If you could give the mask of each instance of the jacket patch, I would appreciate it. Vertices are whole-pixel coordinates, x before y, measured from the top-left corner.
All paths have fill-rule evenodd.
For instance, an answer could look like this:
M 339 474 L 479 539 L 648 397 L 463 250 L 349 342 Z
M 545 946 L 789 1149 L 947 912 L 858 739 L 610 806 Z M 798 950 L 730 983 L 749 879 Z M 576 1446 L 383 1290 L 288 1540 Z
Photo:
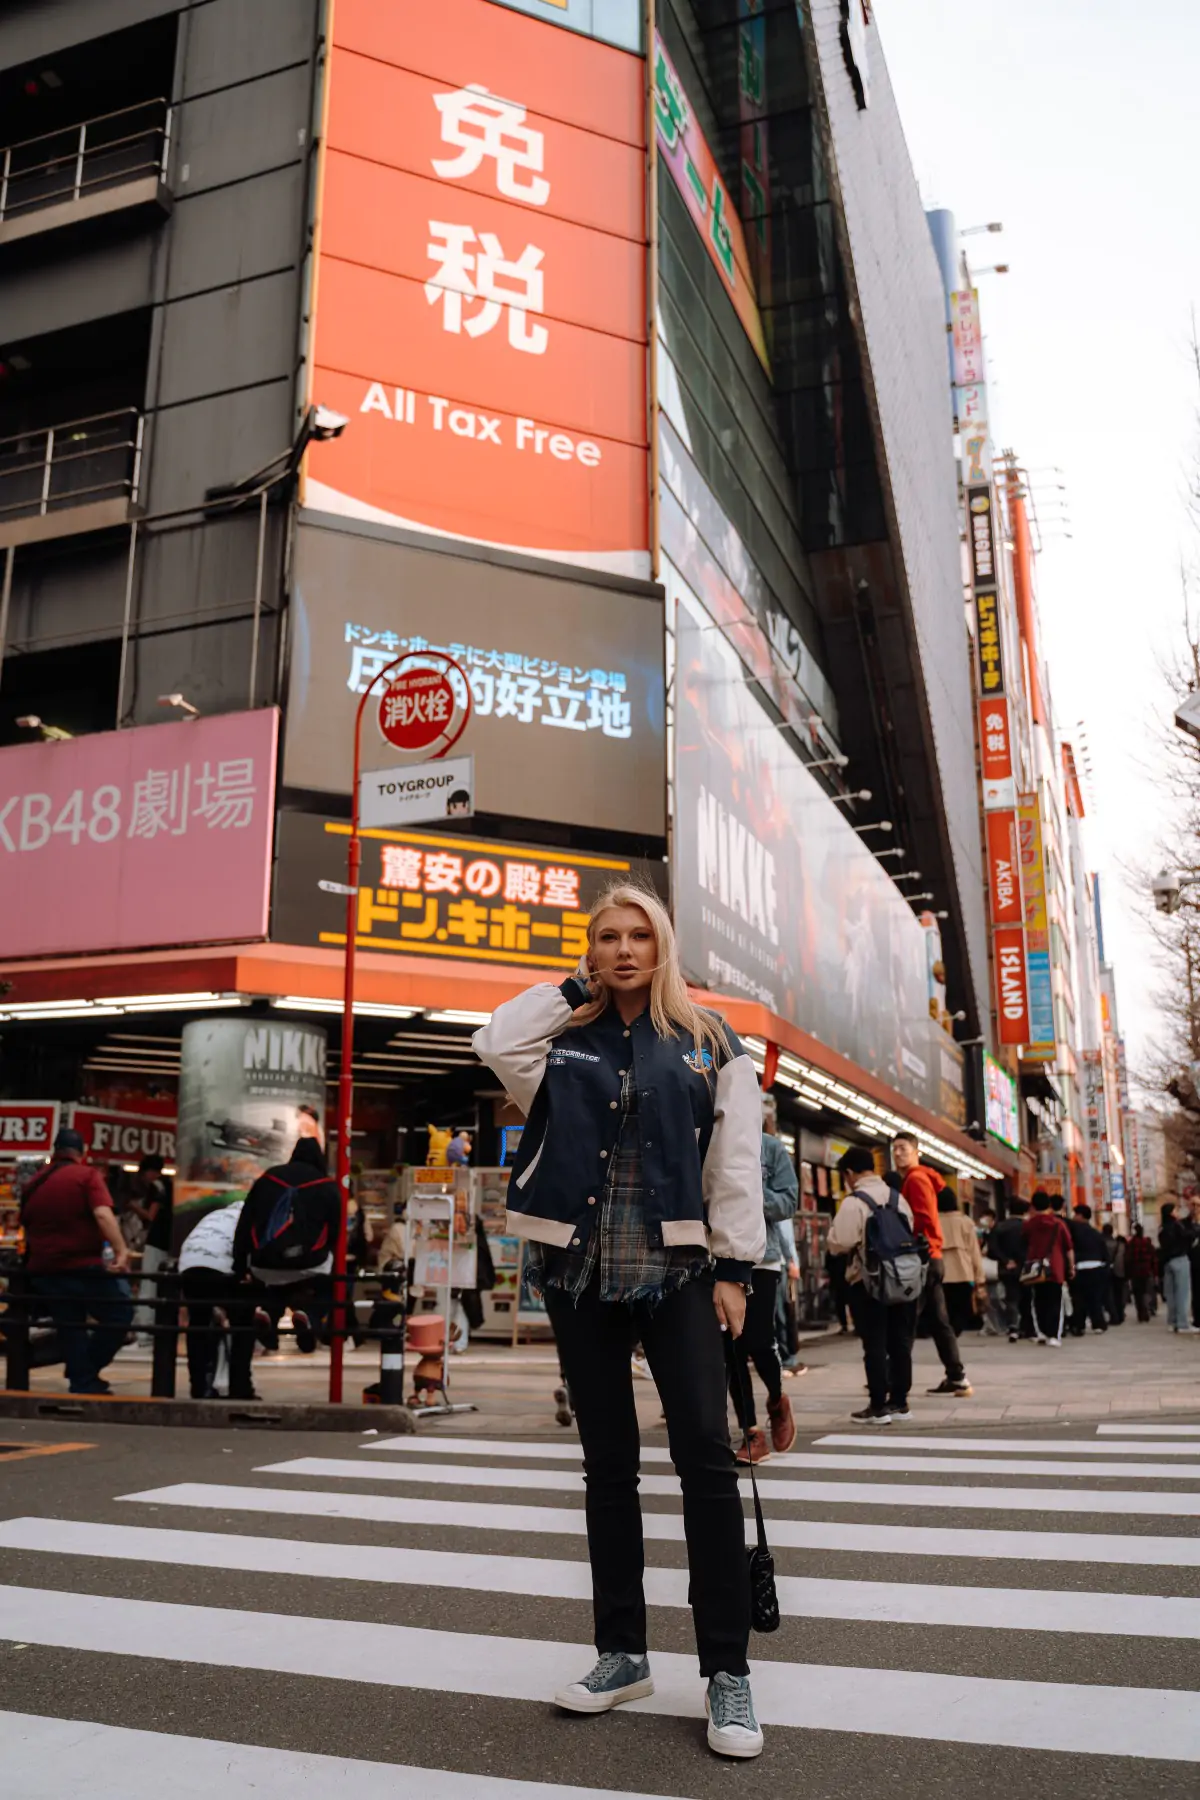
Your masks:
M 706 1047 L 698 1050 L 694 1048 L 684 1053 L 682 1059 L 690 1069 L 697 1073 L 704 1073 L 713 1069 L 713 1058 L 711 1052 Z
M 599 1055 L 571 1049 L 556 1048 L 549 1052 L 548 1060 L 551 1065 L 561 1063 L 568 1059 L 585 1061 L 591 1063 L 598 1063 L 602 1060 Z

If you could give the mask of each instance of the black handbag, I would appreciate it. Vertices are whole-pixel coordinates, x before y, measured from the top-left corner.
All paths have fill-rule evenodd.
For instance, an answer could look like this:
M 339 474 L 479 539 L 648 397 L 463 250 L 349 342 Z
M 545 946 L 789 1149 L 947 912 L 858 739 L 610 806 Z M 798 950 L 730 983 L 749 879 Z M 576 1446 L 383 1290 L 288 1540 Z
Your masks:
M 747 1428 L 743 1425 L 743 1438 L 751 1481 L 757 1532 L 757 1544 L 747 1551 L 751 1598 L 751 1621 L 754 1631 L 765 1634 L 778 1630 L 780 1623 L 780 1612 L 776 1588 L 773 1556 L 768 1545 L 753 1462 L 749 1460 L 750 1452 Z M 747 1378 L 744 1366 L 735 1354 L 734 1359 L 743 1396 L 743 1415 L 748 1414 Z

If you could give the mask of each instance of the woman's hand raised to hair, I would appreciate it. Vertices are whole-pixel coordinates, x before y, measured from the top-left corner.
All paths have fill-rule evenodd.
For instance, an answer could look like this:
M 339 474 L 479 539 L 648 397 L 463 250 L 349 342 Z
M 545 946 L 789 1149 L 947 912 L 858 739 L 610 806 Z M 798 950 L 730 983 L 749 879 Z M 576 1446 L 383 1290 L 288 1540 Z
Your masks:
M 717 1280 L 714 1285 L 714 1305 L 722 1330 L 727 1330 L 735 1339 L 741 1335 L 744 1325 L 747 1297 L 744 1287 L 737 1283 Z
M 589 963 L 586 951 L 580 958 L 575 973 L 575 977 L 587 990 L 591 999 L 598 999 L 603 991 L 603 985 Z

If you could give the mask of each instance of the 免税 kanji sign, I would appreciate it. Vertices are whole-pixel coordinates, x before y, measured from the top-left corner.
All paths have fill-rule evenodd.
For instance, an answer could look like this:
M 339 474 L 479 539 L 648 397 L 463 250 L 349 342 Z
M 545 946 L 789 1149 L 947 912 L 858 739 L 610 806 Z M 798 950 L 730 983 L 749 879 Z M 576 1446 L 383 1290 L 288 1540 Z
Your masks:
M 648 541 L 643 59 L 477 0 L 440 0 L 436 8 L 382 8 L 368 0 L 340 0 L 334 20 L 322 191 L 313 391 L 357 420 L 343 444 L 314 446 L 306 468 L 313 499 L 325 509 L 523 549 L 596 560 L 628 574 L 644 574 Z

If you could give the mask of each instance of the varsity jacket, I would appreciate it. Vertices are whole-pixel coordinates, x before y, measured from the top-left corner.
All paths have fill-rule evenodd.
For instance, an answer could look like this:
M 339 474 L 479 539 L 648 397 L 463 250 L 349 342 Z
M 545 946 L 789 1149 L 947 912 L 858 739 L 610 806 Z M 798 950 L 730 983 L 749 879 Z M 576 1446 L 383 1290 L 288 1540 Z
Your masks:
M 573 1012 L 590 999 L 585 987 L 572 976 L 558 987 L 540 983 L 502 1005 L 472 1039 L 477 1053 L 528 1117 L 509 1185 L 508 1233 L 583 1254 L 599 1216 L 608 1165 L 619 1141 L 621 1078 L 632 1067 L 638 1082 L 645 1225 L 651 1244 L 705 1246 L 714 1259 L 716 1279 L 747 1282 L 766 1250 L 760 1158 L 761 1098 L 754 1067 L 731 1030 L 729 1057 L 696 1048 L 687 1036 L 658 1037 L 647 1010 L 626 1027 L 614 1005 L 589 1024 L 568 1030 Z

